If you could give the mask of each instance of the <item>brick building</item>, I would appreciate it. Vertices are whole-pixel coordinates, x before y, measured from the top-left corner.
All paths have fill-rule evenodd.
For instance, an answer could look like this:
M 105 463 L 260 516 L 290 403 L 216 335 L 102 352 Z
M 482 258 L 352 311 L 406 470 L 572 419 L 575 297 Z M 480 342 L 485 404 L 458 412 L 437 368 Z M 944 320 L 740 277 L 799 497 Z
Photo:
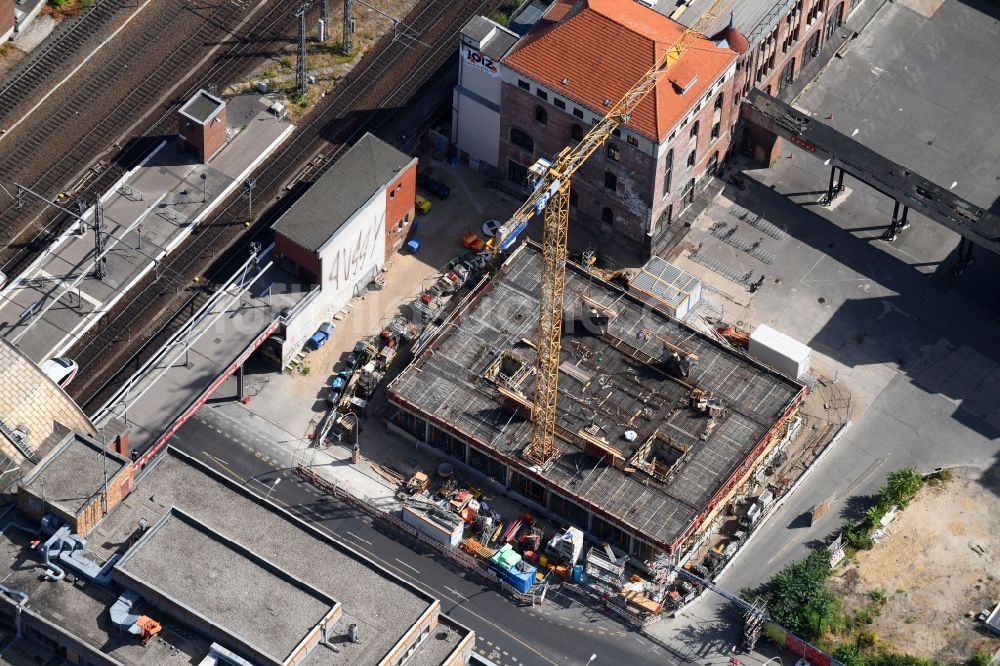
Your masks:
M 860 0 L 723 0 L 715 9 L 719 18 L 707 32 L 728 31 L 744 36 L 746 45 L 736 64 L 735 89 L 738 93 L 730 98 L 736 111 L 742 98 L 753 86 L 783 99 L 795 89 L 794 83 L 800 79 L 811 80 L 832 55 L 834 50 L 854 32 L 844 31 L 845 21 L 860 4 Z M 780 151 L 780 139 L 748 125 L 741 134 L 739 149 L 761 163 L 772 164 Z M 663 12 L 681 24 L 692 25 L 709 9 L 713 0 L 687 0 L 678 6 L 672 2 Z M 885 0 L 871 0 L 869 10 L 873 11 Z
M 390 257 L 401 247 L 414 225 L 417 159 L 403 153 L 369 133 L 364 135 L 275 222 L 275 258 L 281 266 L 304 283 L 318 286 L 284 327 L 282 361 L 283 367 L 323 322 L 327 322 L 351 298 L 362 293 L 381 271 Z
M 657 253 L 668 241 L 680 215 L 692 204 L 698 187 L 727 156 L 738 107 L 732 103 L 738 51 L 747 41 L 725 30 L 716 40 L 698 36 L 665 76 L 663 82 L 636 108 L 631 120 L 578 173 L 573 181 L 571 242 L 577 245 L 616 242 L 647 256 Z M 504 177 L 516 184 L 525 184 L 527 168 L 540 157 L 550 157 L 579 140 L 591 125 L 662 57 L 665 49 L 681 37 L 682 25 L 632 0 L 557 0 L 525 38 L 502 60 L 501 112 L 499 169 Z
M 206 163 L 225 144 L 227 137 L 227 115 L 225 101 L 203 90 L 199 90 L 178 112 L 178 134 L 185 146 L 198 157 L 199 162 Z

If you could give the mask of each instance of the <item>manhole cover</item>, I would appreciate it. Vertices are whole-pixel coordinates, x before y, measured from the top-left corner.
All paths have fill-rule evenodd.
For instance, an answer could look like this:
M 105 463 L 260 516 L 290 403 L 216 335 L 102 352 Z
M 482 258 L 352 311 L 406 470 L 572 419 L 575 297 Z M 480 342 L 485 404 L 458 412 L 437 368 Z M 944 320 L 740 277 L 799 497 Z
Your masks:
M 824 297 L 820 297 L 819 296 L 818 301 L 820 304 L 824 304 L 826 303 L 826 299 Z
M 222 339 L 220 338 L 215 338 L 214 341 L 215 344 L 218 344 L 222 342 Z

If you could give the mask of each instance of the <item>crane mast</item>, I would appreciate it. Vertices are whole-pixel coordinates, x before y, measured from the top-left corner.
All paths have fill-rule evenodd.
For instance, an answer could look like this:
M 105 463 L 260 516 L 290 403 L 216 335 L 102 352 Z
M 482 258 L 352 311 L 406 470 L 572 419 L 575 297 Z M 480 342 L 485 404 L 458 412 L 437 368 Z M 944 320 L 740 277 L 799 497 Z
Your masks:
M 541 466 L 550 460 L 555 451 L 554 441 L 556 425 L 558 389 L 558 374 L 562 328 L 571 178 L 594 152 L 598 150 L 621 125 L 629 122 L 632 111 L 652 92 L 662 76 L 675 64 L 689 47 L 689 41 L 718 16 L 716 7 L 721 0 L 715 0 L 709 9 L 671 45 L 659 59 L 608 111 L 587 133 L 577 145 L 564 148 L 551 162 L 541 158 L 528 172 L 534 190 L 522 205 L 498 230 L 486 247 L 489 252 L 495 254 L 510 247 L 535 214 L 544 213 L 543 237 L 541 246 L 542 262 L 539 292 L 539 312 L 536 339 L 536 375 L 533 400 L 531 440 L 523 455 L 530 463 Z

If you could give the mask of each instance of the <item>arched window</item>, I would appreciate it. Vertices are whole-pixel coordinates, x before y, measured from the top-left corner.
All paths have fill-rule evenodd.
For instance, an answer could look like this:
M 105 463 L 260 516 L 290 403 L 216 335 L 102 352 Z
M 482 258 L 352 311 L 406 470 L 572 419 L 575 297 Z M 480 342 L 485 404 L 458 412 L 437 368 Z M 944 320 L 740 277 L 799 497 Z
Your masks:
M 724 93 L 720 92 L 717 96 L 714 105 L 714 109 L 721 110 L 723 106 L 724 100 Z
M 540 105 L 536 105 L 534 113 L 534 117 L 536 122 L 544 126 L 547 122 L 547 112 L 545 108 Z
M 518 128 L 511 128 L 510 133 L 510 140 L 512 144 L 529 152 L 533 152 L 534 143 L 532 137 L 524 131 Z
M 578 141 L 582 140 L 583 134 L 582 127 L 578 124 L 573 124 L 571 128 L 571 137 L 574 141 Z
M 609 224 L 613 224 L 614 220 L 614 215 L 612 209 L 609 207 L 603 207 L 601 213 L 601 219 L 603 223 Z
M 612 143 L 608 143 L 606 153 L 608 158 L 614 161 L 620 161 L 620 148 L 616 144 Z

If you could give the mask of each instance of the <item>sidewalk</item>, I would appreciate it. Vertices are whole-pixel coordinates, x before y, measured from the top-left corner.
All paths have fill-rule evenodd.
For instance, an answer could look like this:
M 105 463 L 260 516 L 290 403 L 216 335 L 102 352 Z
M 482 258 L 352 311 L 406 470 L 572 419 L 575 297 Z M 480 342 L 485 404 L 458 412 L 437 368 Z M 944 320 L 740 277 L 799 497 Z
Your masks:
M 107 313 L 144 275 L 157 268 L 161 259 L 180 245 L 210 212 L 241 184 L 248 174 L 292 133 L 294 126 L 269 114 L 261 103 L 250 123 L 228 127 L 235 134 L 207 165 L 198 164 L 192 155 L 181 151 L 173 139 L 165 141 L 138 166 L 126 174 L 114 188 L 102 196 L 104 215 L 104 279 L 95 279 L 95 237 L 90 226 L 81 234 L 79 221 L 59 237 L 27 270 L 0 293 L 0 330 L 3 336 L 36 362 L 64 353 Z M 94 213 L 93 206 L 83 216 L 91 225 Z

